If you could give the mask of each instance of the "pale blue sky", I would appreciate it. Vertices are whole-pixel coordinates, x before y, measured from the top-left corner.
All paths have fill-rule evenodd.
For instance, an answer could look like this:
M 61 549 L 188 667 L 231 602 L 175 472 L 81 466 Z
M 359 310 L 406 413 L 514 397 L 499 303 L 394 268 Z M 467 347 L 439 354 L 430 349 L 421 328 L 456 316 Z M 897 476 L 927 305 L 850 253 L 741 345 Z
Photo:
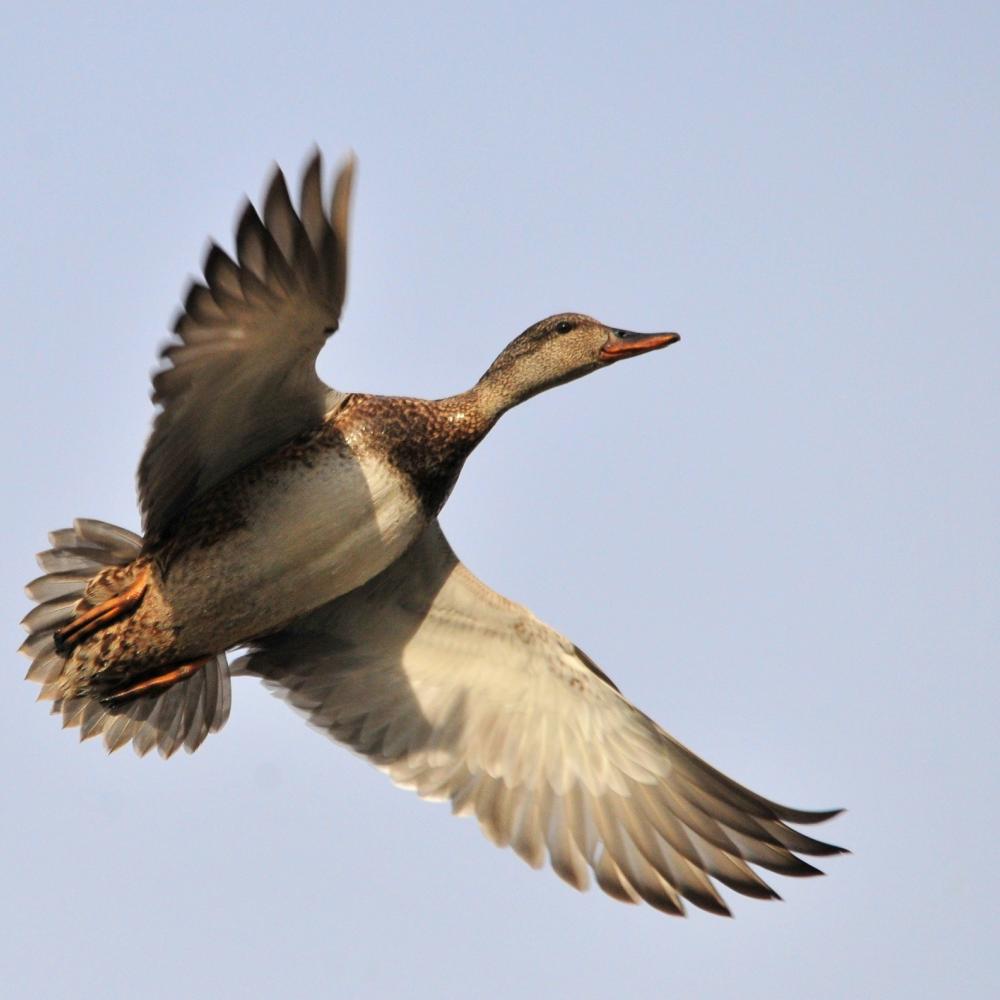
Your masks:
M 3 676 L 0 982 L 23 997 L 416 996 L 985 997 L 997 989 L 996 762 L 1000 580 L 998 181 L 1000 17 L 994 4 L 513 4 L 471 16 L 464 5 L 242 3 L 8 5 L 0 23 L 0 105 L 4 130 L 4 333 L 0 346 L 6 488 L 0 501 L 9 658 Z M 680 330 L 681 345 L 543 395 L 506 417 L 471 460 L 442 520 L 456 548 L 476 573 L 575 638 L 643 709 L 716 765 L 766 795 L 802 807 L 848 806 L 849 814 L 816 831 L 856 852 L 828 863 L 824 880 L 775 879 L 783 904 L 735 898 L 733 922 L 694 912 L 687 922 L 571 889 L 487 844 L 472 823 L 419 800 L 314 732 L 251 681 L 237 681 L 231 723 L 192 757 L 164 762 L 79 744 L 32 701 L 16 623 L 29 607 L 21 592 L 48 531 L 84 514 L 138 527 L 132 476 L 150 421 L 147 376 L 182 288 L 210 233 L 226 242 L 241 192 L 258 193 L 273 158 L 295 174 L 313 141 L 333 159 L 352 147 L 360 157 L 349 301 L 342 330 L 321 360 L 321 373 L 338 387 L 434 396 L 466 388 L 512 336 L 544 314 L 579 309 L 626 328 Z

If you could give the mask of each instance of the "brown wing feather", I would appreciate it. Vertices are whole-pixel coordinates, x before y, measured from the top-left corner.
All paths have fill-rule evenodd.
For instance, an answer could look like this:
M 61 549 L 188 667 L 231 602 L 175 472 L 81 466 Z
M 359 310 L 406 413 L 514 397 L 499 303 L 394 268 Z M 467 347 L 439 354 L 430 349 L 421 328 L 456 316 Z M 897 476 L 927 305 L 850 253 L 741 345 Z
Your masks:
M 318 150 L 304 171 L 298 212 L 293 205 L 282 172 L 276 169 L 266 194 L 263 220 L 248 201 L 236 227 L 236 260 L 213 243 L 205 257 L 203 282 L 192 283 L 174 327 L 175 338 L 161 352 L 166 365 L 153 378 L 153 400 L 160 408 L 137 473 L 147 543 L 160 537 L 185 505 L 239 468 L 274 450 L 297 434 L 319 423 L 331 404 L 330 391 L 315 374 L 315 360 L 327 337 L 337 329 L 346 289 L 348 216 L 354 161 L 350 159 L 340 171 L 328 206 L 321 191 L 322 163 Z

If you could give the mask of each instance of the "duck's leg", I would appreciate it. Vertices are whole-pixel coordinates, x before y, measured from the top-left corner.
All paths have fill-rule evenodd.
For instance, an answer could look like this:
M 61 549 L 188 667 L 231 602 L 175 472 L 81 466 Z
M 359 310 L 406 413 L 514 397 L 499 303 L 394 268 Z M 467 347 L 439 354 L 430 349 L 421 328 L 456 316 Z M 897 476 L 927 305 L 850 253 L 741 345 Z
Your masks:
M 133 611 L 140 603 L 147 589 L 149 580 L 149 568 L 144 568 L 138 572 L 132 584 L 119 594 L 81 613 L 72 622 L 53 633 L 57 652 L 66 652 L 107 625 Z
M 122 689 L 115 690 L 101 697 L 101 702 L 107 706 L 115 706 L 120 705 L 140 696 L 158 692 L 194 674 L 208 663 L 212 657 L 207 657 L 174 667 L 162 673 L 149 677 Z

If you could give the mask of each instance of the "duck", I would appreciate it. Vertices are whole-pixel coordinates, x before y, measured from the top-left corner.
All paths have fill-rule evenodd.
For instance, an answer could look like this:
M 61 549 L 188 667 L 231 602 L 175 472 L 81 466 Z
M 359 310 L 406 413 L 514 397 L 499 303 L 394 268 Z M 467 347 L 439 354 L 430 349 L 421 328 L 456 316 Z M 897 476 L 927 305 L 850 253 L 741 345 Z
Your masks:
M 29 680 L 41 685 L 39 698 L 83 739 L 100 736 L 109 752 L 131 743 L 138 754 L 194 751 L 229 718 L 233 677 L 258 678 L 322 731 L 425 799 L 449 801 L 455 814 L 475 816 L 487 838 L 582 890 L 593 878 L 610 897 L 683 916 L 686 902 L 715 914 L 730 914 L 719 885 L 754 898 L 778 897 L 756 868 L 794 877 L 820 874 L 805 858 L 843 852 L 794 828 L 828 820 L 840 811 L 791 809 L 752 792 L 696 756 L 625 698 L 612 680 L 578 645 L 475 577 L 453 552 L 437 520 L 470 454 L 505 412 L 543 391 L 678 342 L 676 332 L 634 333 L 573 312 L 537 321 L 513 339 L 469 391 L 435 400 L 345 392 L 324 385 L 315 372 L 316 356 L 339 325 L 347 287 L 349 211 L 357 162 L 349 156 L 328 184 L 317 149 L 304 167 L 295 204 L 282 171 L 275 166 L 259 211 L 246 199 L 235 230 L 235 256 L 210 243 L 200 280 L 191 282 L 151 385 L 156 417 L 137 472 L 142 534 L 89 517 L 53 532 L 26 593 L 35 605 L 23 620 Z

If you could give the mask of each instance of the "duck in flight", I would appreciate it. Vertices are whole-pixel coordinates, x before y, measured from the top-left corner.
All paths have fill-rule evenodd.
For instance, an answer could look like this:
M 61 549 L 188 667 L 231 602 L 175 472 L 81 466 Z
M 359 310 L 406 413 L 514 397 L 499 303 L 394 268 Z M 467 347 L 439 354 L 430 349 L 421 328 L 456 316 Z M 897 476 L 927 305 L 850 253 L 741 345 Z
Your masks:
M 232 675 L 261 677 L 316 726 L 425 798 L 449 800 L 455 813 L 476 815 L 485 834 L 538 868 L 546 861 L 573 887 L 585 889 L 591 876 L 612 897 L 682 915 L 685 900 L 714 913 L 729 913 L 715 882 L 749 896 L 777 896 L 750 865 L 795 877 L 819 873 L 798 855 L 830 855 L 841 851 L 787 825 L 818 823 L 837 812 L 791 809 L 759 796 L 703 762 L 624 698 L 609 677 L 574 643 L 472 576 L 452 551 L 436 519 L 470 453 L 507 409 L 550 387 L 677 342 L 675 333 L 636 334 L 575 314 L 559 314 L 536 323 L 510 342 L 471 390 L 435 401 L 340 392 L 325 385 L 314 372 L 317 355 L 338 324 L 346 290 L 348 214 L 354 163 L 344 164 L 327 199 L 318 151 L 304 170 L 297 208 L 276 169 L 260 213 L 248 201 L 237 224 L 235 259 L 213 244 L 204 262 L 204 281 L 192 283 L 152 386 L 157 415 L 137 474 L 144 535 L 88 518 L 50 534 L 51 548 L 38 556 L 44 574 L 26 587 L 37 606 L 24 618 L 29 675 L 65 726 L 79 727 L 81 738 L 101 735 L 109 752 L 131 742 L 138 753 L 194 750 L 228 718 Z M 230 665 L 225 654 L 236 647 L 249 650 Z

